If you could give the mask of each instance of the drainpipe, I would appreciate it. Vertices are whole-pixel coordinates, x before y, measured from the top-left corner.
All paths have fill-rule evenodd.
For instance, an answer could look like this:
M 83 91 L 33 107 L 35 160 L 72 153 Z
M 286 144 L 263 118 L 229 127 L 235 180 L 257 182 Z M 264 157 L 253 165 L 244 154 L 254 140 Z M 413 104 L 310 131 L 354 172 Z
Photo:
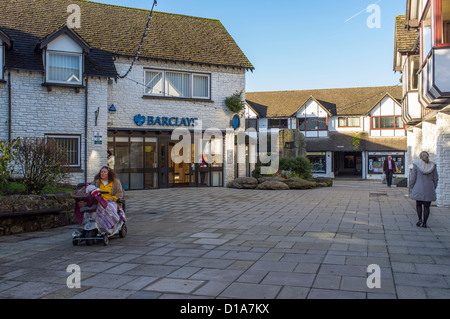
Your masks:
M 84 161 L 85 169 L 84 173 L 85 183 L 86 184 L 88 183 L 87 178 L 87 173 L 88 155 L 87 153 L 88 149 L 87 145 L 88 141 L 88 77 L 86 77 L 85 84 L 85 142 L 84 149 L 85 157 Z
M 12 139 L 12 122 L 11 124 L 12 118 L 12 92 L 11 77 L 11 73 L 9 70 L 8 75 L 8 142 L 10 143 Z

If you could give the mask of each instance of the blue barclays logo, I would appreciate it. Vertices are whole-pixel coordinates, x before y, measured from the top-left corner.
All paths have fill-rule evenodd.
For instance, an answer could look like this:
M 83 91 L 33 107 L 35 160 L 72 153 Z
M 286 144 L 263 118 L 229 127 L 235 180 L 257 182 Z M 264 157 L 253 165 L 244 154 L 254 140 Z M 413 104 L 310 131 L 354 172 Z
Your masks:
M 145 123 L 150 126 L 160 126 L 179 127 L 183 126 L 188 127 L 193 127 L 197 126 L 197 122 L 198 118 L 194 118 L 164 117 L 156 117 L 150 116 L 146 117 L 139 114 L 134 117 L 135 124 L 141 127 Z
M 146 119 L 145 116 L 140 115 L 142 114 L 139 114 L 134 117 L 134 119 L 135 123 L 139 126 L 142 126 L 144 123 Z

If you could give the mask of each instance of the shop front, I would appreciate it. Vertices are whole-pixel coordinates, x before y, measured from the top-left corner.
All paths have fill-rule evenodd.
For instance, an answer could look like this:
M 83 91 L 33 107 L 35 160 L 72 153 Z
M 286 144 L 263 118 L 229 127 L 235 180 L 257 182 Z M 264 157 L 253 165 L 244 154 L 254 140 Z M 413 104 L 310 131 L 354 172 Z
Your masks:
M 172 131 L 134 130 L 124 130 L 110 129 L 108 133 L 108 148 L 116 158 L 114 168 L 125 190 L 134 190 L 179 187 L 218 187 L 223 186 L 223 152 L 223 146 L 220 140 L 216 139 L 204 140 L 191 133 L 190 149 L 182 148 L 177 149 L 178 155 L 186 159 L 182 161 L 175 161 L 173 155 L 175 146 L 181 140 L 172 140 Z M 199 149 L 195 149 L 197 144 Z
M 405 152 L 368 152 L 368 161 L 367 165 L 368 169 L 367 172 L 369 178 L 380 179 L 382 178 L 384 161 L 388 158 L 389 154 L 395 162 L 396 170 L 396 174 L 401 175 L 405 175 Z

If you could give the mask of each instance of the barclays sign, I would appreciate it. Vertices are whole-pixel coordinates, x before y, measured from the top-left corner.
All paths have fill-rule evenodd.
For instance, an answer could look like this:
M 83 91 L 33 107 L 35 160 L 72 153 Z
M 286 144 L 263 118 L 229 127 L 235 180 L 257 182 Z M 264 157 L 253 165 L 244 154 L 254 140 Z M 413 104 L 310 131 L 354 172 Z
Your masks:
M 134 117 L 134 120 L 137 126 L 142 126 L 145 124 L 151 126 L 158 126 L 179 127 L 194 127 L 198 124 L 195 122 L 199 119 L 197 118 L 163 117 L 157 117 L 149 116 L 147 117 L 139 114 Z

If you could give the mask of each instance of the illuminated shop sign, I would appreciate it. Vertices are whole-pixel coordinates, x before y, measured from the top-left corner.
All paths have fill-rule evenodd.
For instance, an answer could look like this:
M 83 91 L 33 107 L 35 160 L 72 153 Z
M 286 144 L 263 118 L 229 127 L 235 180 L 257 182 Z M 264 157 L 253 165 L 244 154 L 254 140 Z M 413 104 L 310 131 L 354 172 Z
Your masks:
M 158 126 L 179 127 L 193 127 L 197 125 L 198 118 L 172 117 L 164 117 L 144 116 L 139 114 L 134 117 L 134 120 L 137 126 L 142 126 L 145 124 L 151 126 Z

